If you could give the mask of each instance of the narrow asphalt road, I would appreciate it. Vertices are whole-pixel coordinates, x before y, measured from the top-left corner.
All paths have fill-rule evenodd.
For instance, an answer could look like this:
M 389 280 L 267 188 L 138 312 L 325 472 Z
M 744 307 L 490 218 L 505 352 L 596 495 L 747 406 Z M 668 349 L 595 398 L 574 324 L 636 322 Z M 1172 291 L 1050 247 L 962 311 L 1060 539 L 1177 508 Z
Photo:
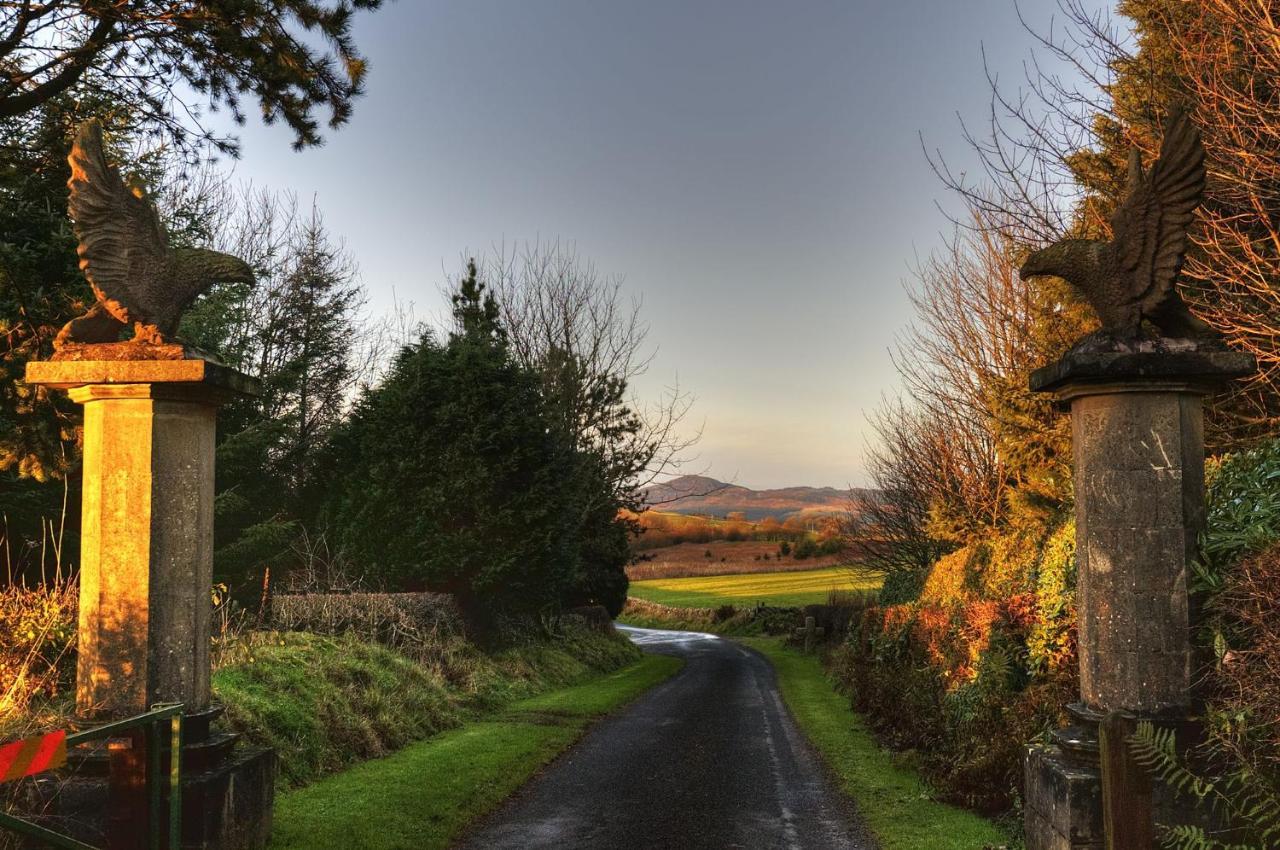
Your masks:
M 764 658 L 730 641 L 698 633 L 623 628 L 644 650 L 686 658 L 685 668 L 616 715 L 599 723 L 577 744 L 486 819 L 459 845 L 468 850 L 558 848 L 618 848 L 622 850 L 698 850 L 702 848 L 765 848 L 783 850 L 835 850 L 876 846 L 850 805 L 834 787 L 782 703 L 771 667 Z

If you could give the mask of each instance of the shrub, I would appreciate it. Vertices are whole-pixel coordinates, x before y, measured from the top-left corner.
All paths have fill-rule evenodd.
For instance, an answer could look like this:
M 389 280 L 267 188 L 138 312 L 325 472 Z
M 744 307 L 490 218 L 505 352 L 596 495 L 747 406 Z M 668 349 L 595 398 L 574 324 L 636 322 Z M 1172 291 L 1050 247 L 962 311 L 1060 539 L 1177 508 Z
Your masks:
M 922 771 L 944 798 L 988 812 L 1006 810 L 1017 797 L 1021 783 L 1021 752 L 1026 743 L 1059 723 L 1062 707 L 1071 700 L 1076 688 L 1071 596 L 1074 592 L 1074 528 L 1061 523 L 1047 533 L 1042 529 L 1026 530 L 960 548 L 938 559 L 916 595 L 908 584 L 915 577 L 907 571 L 890 572 L 877 604 L 853 605 L 845 645 L 832 656 L 832 669 L 859 711 L 890 745 L 915 752 Z
M 907 570 L 895 570 L 886 574 L 880 590 L 880 601 L 886 605 L 894 605 L 910 602 L 918 598 L 923 588 L 924 577 L 917 573 Z
M 844 547 L 844 544 L 840 538 L 834 536 L 832 537 L 827 537 L 819 541 L 817 545 L 817 554 L 820 556 L 827 556 L 840 554 Z
M 1275 439 L 1247 452 L 1231 455 L 1208 465 L 1208 501 L 1205 530 L 1200 539 L 1201 559 L 1194 572 L 1193 590 L 1212 595 L 1222 588 L 1225 575 L 1242 557 L 1261 551 L 1280 539 L 1280 439 Z
M 1222 591 L 1213 606 L 1230 639 L 1219 642 L 1217 660 L 1207 679 L 1211 690 L 1210 721 L 1213 748 L 1228 754 L 1232 763 L 1257 775 L 1260 781 L 1270 782 L 1272 792 L 1280 796 L 1280 669 L 1275 662 L 1280 656 L 1280 545 L 1275 545 L 1261 553 L 1244 559 L 1225 576 Z
M 603 634 L 614 633 L 613 621 L 607 609 L 601 605 L 586 605 L 576 607 L 567 612 L 563 618 L 565 622 L 580 625 L 595 632 Z
M 276 596 L 271 602 L 271 622 L 274 628 L 283 631 L 302 631 L 334 636 L 351 633 L 366 641 L 397 648 L 419 643 L 433 636 L 461 634 L 462 618 L 452 598 L 444 594 L 422 593 L 363 593 L 341 594 L 308 593 Z
M 1075 588 L 1076 584 L 1075 523 L 1073 519 L 1065 522 L 1047 538 L 1038 567 L 1034 572 L 1036 616 L 1027 643 L 1029 669 L 1034 673 L 1073 666 L 1075 662 Z
M 793 551 L 794 558 L 797 560 L 805 560 L 819 554 L 817 543 L 811 537 L 802 537 L 795 545 Z

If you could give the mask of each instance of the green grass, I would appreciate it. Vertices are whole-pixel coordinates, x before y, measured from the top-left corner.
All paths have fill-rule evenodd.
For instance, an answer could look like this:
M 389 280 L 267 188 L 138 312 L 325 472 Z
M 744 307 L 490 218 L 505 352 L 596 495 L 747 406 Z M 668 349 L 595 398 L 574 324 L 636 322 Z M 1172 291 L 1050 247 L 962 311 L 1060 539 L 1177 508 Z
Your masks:
M 857 802 L 858 810 L 879 841 L 882 850 L 975 850 L 1006 845 L 1008 837 L 993 823 L 972 812 L 933 800 L 918 775 L 895 764 L 893 754 L 881 748 L 859 717 L 850 710 L 847 699 L 835 692 L 816 658 L 785 646 L 778 639 L 746 638 L 741 642 L 764 653 L 777 671 L 781 692 L 793 716 L 836 775 L 844 791 Z
M 715 607 L 723 605 L 749 606 L 758 603 L 776 606 L 798 606 L 825 602 L 832 590 L 861 590 L 878 588 L 883 580 L 879 575 L 851 567 L 830 567 L 809 571 L 760 573 L 645 580 L 630 583 L 629 596 L 676 607 Z
M 281 781 L 294 788 L 363 760 L 384 756 L 410 743 L 452 728 L 477 715 L 554 688 L 570 685 L 602 672 L 616 671 L 640 657 L 639 651 L 623 637 L 570 628 L 558 639 L 533 641 L 488 655 L 460 637 L 441 637 L 420 649 L 422 658 L 410 658 L 400 652 L 347 635 L 333 637 L 304 633 L 255 633 L 242 640 L 237 661 L 216 671 L 212 683 L 231 727 L 253 743 L 274 748 L 280 755 Z
M 347 771 L 277 797 L 271 850 L 323 850 L 358 847 L 367 850 L 423 850 L 447 847 L 467 825 L 502 802 L 532 774 L 579 738 L 592 721 L 624 705 L 681 668 L 683 661 L 667 656 L 647 656 L 627 667 L 585 683 L 512 703 L 497 716 L 471 723 L 411 745 L 386 758 L 365 762 Z

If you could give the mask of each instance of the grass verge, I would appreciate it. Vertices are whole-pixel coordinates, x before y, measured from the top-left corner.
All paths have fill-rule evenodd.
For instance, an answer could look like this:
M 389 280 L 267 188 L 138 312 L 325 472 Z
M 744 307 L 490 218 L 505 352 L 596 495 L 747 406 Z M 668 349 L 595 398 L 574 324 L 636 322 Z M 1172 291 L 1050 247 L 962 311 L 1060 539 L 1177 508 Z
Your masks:
M 538 640 L 490 654 L 457 636 L 441 637 L 420 648 L 419 658 L 350 635 L 326 636 L 299 632 L 255 633 L 242 640 L 239 660 L 214 672 L 214 691 L 227 710 L 226 721 L 252 743 L 273 747 L 280 754 L 281 780 L 286 787 L 297 787 L 366 759 L 382 757 L 408 744 L 525 698 L 622 668 L 640 657 L 639 651 L 626 638 L 573 627 L 555 640 Z
M 673 657 L 650 655 L 624 668 L 582 684 L 515 702 L 493 717 L 473 722 L 411 745 L 386 758 L 369 761 L 303 788 L 280 795 L 276 802 L 271 850 L 322 850 L 357 847 L 367 850 L 411 850 L 447 847 L 467 825 L 499 804 L 541 767 L 578 739 L 593 721 L 621 707 L 680 668 L 684 662 Z
M 882 576 L 857 567 L 838 566 L 805 571 L 772 572 L 646 580 L 631 582 L 628 592 L 629 596 L 670 606 L 699 608 L 726 605 L 746 606 L 758 603 L 773 606 L 799 606 L 825 603 L 832 591 L 876 590 L 882 582 Z
M 799 725 L 833 771 L 844 791 L 856 801 L 861 815 L 877 837 L 883 850 L 969 850 L 1006 845 L 1008 838 L 995 824 L 972 812 L 934 800 L 918 775 L 897 765 L 891 752 L 881 748 L 858 716 L 850 710 L 847 699 L 834 691 L 817 658 L 785 646 L 775 638 L 742 638 L 741 642 L 763 653 L 775 668 L 784 700 Z

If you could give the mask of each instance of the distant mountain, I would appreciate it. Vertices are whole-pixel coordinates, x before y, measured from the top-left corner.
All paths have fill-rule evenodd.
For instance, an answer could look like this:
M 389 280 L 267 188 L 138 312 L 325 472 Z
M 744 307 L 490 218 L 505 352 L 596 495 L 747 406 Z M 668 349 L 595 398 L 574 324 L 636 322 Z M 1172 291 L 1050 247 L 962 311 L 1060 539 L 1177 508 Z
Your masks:
M 775 489 L 756 490 L 723 482 L 704 476 L 687 475 L 651 486 L 644 491 L 645 501 L 654 509 L 668 512 L 722 517 L 732 512 L 740 512 L 753 521 L 772 516 L 780 520 L 801 512 L 818 513 L 843 512 L 849 509 L 850 491 L 835 488 L 799 486 Z M 858 494 L 868 493 L 859 489 Z

